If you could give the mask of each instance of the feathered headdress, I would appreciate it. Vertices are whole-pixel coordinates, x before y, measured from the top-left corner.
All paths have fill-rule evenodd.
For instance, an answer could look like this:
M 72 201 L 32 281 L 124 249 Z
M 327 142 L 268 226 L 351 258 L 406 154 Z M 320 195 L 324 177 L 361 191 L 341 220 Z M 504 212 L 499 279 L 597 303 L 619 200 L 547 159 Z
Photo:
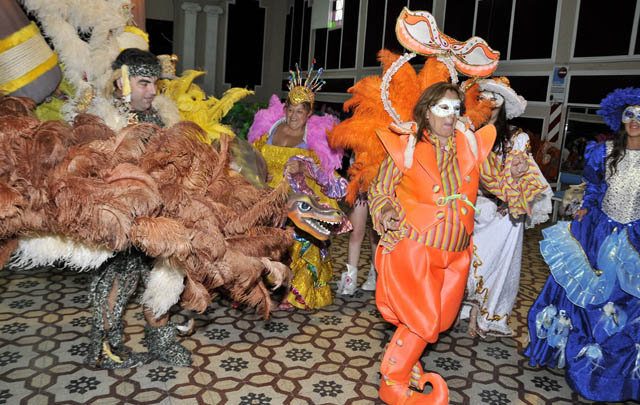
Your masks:
M 473 37 L 464 42 L 458 41 L 440 32 L 437 26 L 435 19 L 428 11 L 412 11 L 404 7 L 396 23 L 396 36 L 399 42 L 412 53 L 406 53 L 392 64 L 383 76 L 381 88 L 381 96 L 385 110 L 392 117 L 395 124 L 400 127 L 409 128 L 413 126 L 403 122 L 392 105 L 388 90 L 392 77 L 400 68 L 417 54 L 428 56 L 434 56 L 448 68 L 452 83 L 458 82 L 456 69 L 464 74 L 479 77 L 488 76 L 496 69 L 500 54 L 489 47 L 485 40 L 478 37 Z M 414 152 L 417 140 L 417 136 L 410 136 L 404 155 L 404 165 L 409 169 L 412 165 Z
M 603 117 L 607 125 L 614 131 L 618 131 L 621 123 L 622 114 L 626 106 L 633 105 L 640 105 L 640 88 L 629 87 L 624 89 L 617 89 L 607 95 L 601 102 L 601 109 L 596 112 Z
M 309 102 L 312 108 L 315 98 L 315 93 L 321 89 L 326 82 L 319 79 L 323 72 L 323 68 L 319 68 L 317 72 L 313 76 L 313 68 L 316 60 L 314 59 L 306 75 L 304 83 L 297 62 L 295 66 L 297 71 L 290 70 L 288 89 L 289 89 L 288 99 L 291 105 L 296 105 L 305 102 Z

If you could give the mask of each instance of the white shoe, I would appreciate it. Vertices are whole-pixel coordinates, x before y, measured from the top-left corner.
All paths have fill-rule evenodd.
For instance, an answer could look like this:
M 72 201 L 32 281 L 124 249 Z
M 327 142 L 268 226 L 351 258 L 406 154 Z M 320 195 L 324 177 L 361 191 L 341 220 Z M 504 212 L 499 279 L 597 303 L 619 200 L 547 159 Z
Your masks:
M 344 295 L 353 295 L 357 287 L 357 268 L 346 263 L 347 270 L 341 274 L 341 278 L 337 285 L 337 294 Z
M 375 267 L 373 263 L 371 263 L 371 264 L 367 279 L 361 286 L 361 289 L 365 291 L 375 291 L 376 288 L 377 274 Z

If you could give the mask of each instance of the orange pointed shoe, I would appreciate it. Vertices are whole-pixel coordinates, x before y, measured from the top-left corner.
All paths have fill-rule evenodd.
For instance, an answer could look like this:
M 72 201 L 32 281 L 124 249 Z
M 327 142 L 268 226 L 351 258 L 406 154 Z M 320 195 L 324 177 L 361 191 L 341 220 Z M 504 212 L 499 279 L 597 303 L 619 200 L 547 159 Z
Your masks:
M 379 395 L 381 400 L 390 405 L 428 404 L 435 405 L 443 405 L 449 403 L 447 384 L 442 377 L 437 374 L 431 373 L 424 374 L 421 366 L 418 361 L 427 343 L 401 324 L 396 331 L 384 354 L 381 365 L 382 379 L 380 385 Z M 431 383 L 433 387 L 432 393 L 427 394 L 422 393 L 411 390 L 409 385 L 422 389 L 427 382 Z

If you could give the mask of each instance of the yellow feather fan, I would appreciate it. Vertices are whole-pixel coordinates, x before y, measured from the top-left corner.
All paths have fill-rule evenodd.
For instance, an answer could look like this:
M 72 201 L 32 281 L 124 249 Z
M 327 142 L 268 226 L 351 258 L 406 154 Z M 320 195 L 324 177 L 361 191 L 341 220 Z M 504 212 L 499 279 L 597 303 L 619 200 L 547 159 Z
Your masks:
M 182 119 L 194 122 L 207 132 L 206 138 L 198 137 L 200 141 L 210 144 L 213 140 L 217 140 L 223 132 L 233 138 L 235 135 L 230 127 L 219 122 L 226 115 L 236 102 L 249 95 L 255 94 L 251 90 L 240 88 L 232 88 L 226 91 L 220 99 L 211 96 L 207 97 L 203 90 L 192 81 L 206 72 L 187 70 L 179 78 L 171 80 L 159 80 L 158 85 L 160 92 L 175 102 L 178 107 Z

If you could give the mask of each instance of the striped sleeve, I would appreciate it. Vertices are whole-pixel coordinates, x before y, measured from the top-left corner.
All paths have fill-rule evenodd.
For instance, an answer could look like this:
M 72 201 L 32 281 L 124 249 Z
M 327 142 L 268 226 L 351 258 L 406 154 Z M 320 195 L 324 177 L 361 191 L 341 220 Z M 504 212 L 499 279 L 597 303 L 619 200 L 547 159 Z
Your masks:
M 399 207 L 395 195 L 395 190 L 402 177 L 402 174 L 389 155 L 380 166 L 377 176 L 371 182 L 368 193 L 369 207 L 374 229 L 380 234 L 384 233 L 383 229 L 380 223 L 381 211 L 386 204 L 390 204 L 399 212 Z
M 528 213 L 527 201 L 523 193 L 519 183 L 516 183 L 511 176 L 510 170 L 504 170 L 511 167 L 505 163 L 504 169 L 500 171 L 500 166 L 499 157 L 492 151 L 482 163 L 480 170 L 480 182 L 486 190 L 508 204 L 509 210 L 512 215 L 516 216 Z M 513 158 L 512 154 L 505 159 L 510 162 Z

